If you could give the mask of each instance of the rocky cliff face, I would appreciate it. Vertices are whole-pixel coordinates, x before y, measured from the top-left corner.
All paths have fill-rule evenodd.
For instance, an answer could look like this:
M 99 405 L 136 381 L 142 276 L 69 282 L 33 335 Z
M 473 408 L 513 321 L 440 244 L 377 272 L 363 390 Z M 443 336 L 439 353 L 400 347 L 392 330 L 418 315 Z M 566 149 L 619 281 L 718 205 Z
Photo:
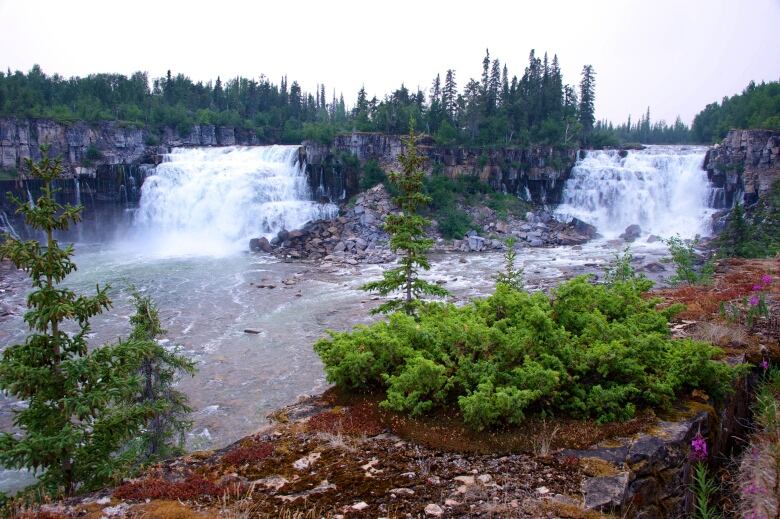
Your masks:
M 194 126 L 186 136 L 168 127 L 159 136 L 146 130 L 109 121 L 95 124 L 81 122 L 65 124 L 43 119 L 0 119 L 0 170 L 17 171 L 27 158 L 40 159 L 39 145 L 49 145 L 51 156 L 62 157 L 68 181 L 59 186 L 67 200 L 72 203 L 86 200 L 130 204 L 136 203 L 149 164 L 155 164 L 171 147 L 200 146 L 263 145 L 254 132 L 232 128 L 207 125 Z M 438 146 L 430 138 L 419 141 L 421 153 L 428 159 L 427 168 L 450 176 L 475 175 L 498 190 L 518 195 L 536 203 L 558 203 L 563 185 L 576 158 L 576 151 L 559 151 L 544 147 L 521 149 L 510 148 L 487 150 L 476 148 Z M 341 202 L 359 191 L 360 164 L 371 159 L 376 160 L 387 170 L 396 169 L 403 144 L 399 136 L 370 133 L 351 133 L 337 136 L 329 145 L 307 142 L 301 146 L 300 159 L 306 162 L 310 185 L 315 197 Z M 26 198 L 28 190 L 35 196 L 36 184 L 25 179 L 0 181 L 0 189 L 13 191 Z
M 95 176 L 102 166 L 120 165 L 132 165 L 155 162 L 157 156 L 172 147 L 183 146 L 210 146 L 255 145 L 262 144 L 255 133 L 229 127 L 218 127 L 211 125 L 195 125 L 188 135 L 182 135 L 171 128 L 166 128 L 160 137 L 151 134 L 146 130 L 109 121 L 95 124 L 81 122 L 65 124 L 43 119 L 0 119 L 0 169 L 14 170 L 20 167 L 26 158 L 40 159 L 39 145 L 50 145 L 50 155 L 62 158 L 68 174 L 72 176 L 86 175 Z
M 515 194 L 535 203 L 559 203 L 564 183 L 576 159 L 576 150 L 561 151 L 548 147 L 489 149 L 439 146 L 429 139 L 422 139 L 419 143 L 419 152 L 428 159 L 426 167 L 430 170 L 438 169 L 447 176 L 476 175 L 499 191 Z M 404 146 L 399 136 L 370 133 L 353 133 L 337 136 L 330 145 L 308 142 L 303 143 L 301 158 L 306 161 L 312 188 L 317 193 L 335 200 L 343 199 L 357 191 L 358 171 L 344 156 L 355 156 L 359 161 L 376 160 L 387 170 L 398 168 L 397 159 Z
M 718 202 L 719 207 L 730 208 L 743 192 L 745 205 L 750 205 L 756 202 L 758 198 L 768 192 L 775 181 L 780 180 L 780 131 L 762 130 L 731 130 L 722 143 L 709 149 L 705 157 L 704 166 L 713 185 L 723 190 L 721 198 Z

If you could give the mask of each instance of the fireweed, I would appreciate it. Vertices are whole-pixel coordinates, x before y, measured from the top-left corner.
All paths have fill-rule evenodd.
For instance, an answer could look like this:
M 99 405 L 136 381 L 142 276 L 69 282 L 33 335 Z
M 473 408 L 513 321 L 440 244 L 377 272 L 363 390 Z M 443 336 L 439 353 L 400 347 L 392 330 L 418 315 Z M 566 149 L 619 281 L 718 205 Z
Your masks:
M 717 486 L 713 478 L 709 475 L 706 463 L 708 456 L 707 440 L 698 433 L 692 440 L 689 457 L 693 463 L 693 474 L 692 491 L 694 495 L 694 518 L 699 519 L 709 519 L 721 517 L 716 508 L 711 502 L 717 490 Z

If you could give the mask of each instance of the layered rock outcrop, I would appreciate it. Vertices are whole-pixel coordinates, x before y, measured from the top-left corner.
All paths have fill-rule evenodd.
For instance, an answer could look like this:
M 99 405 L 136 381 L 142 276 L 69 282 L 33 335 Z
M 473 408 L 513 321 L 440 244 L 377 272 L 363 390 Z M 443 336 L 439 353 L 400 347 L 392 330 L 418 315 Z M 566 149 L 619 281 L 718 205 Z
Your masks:
M 564 184 L 576 159 L 576 150 L 563 151 L 544 146 L 524 148 L 502 148 L 490 149 L 437 145 L 431 138 L 423 137 L 418 141 L 418 151 L 427 159 L 426 168 L 430 171 L 437 171 L 449 177 L 475 175 L 498 191 L 515 194 L 529 201 L 541 204 L 554 204 L 560 201 Z M 358 186 L 357 169 L 342 158 L 346 156 L 356 157 L 360 162 L 375 160 L 386 170 L 398 169 L 397 159 L 403 148 L 402 139 L 398 136 L 373 133 L 355 133 L 338 135 L 330 145 L 311 142 L 304 142 L 301 153 L 301 159 L 306 161 L 312 189 L 320 195 L 336 200 L 348 197 L 356 192 Z
M 730 208 L 743 192 L 746 206 L 755 203 L 759 197 L 768 192 L 775 181 L 780 180 L 780 131 L 764 130 L 731 130 L 721 144 L 708 149 L 703 166 L 707 171 L 708 177 L 715 187 L 723 189 L 722 196 L 717 206 Z
M 62 157 L 67 174 L 74 176 L 83 175 L 95 176 L 101 166 L 120 165 L 133 165 L 156 162 L 160 154 L 167 152 L 169 148 L 180 146 L 207 146 L 258 145 L 262 143 L 254 132 L 227 127 L 208 125 L 194 125 L 186 136 L 171 128 L 164 129 L 160 136 L 152 134 L 148 130 L 111 121 L 89 124 L 82 122 L 66 124 L 44 119 L 8 119 L 0 119 L 0 169 L 14 170 L 20 167 L 25 158 L 40 159 L 40 145 L 50 145 L 50 156 Z

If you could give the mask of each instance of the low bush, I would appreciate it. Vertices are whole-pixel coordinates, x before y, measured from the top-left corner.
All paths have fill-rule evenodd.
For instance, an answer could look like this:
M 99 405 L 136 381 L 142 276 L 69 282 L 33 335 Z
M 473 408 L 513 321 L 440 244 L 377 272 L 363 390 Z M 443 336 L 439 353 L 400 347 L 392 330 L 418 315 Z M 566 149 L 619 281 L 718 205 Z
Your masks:
M 727 390 L 736 370 L 717 360 L 721 350 L 704 342 L 671 339 L 667 321 L 681 306 L 656 310 L 657 300 L 644 297 L 652 282 L 639 278 L 602 285 L 592 284 L 583 276 L 562 284 L 550 294 L 524 292 L 500 282 L 493 295 L 461 307 L 448 304 L 435 304 L 424 306 L 416 318 L 398 313 L 369 326 L 359 326 L 350 332 L 329 332 L 330 336 L 317 342 L 314 348 L 323 360 L 328 380 L 343 388 L 356 391 L 385 390 L 386 398 L 381 405 L 390 410 L 419 415 L 457 404 L 465 422 L 475 429 L 522 422 L 529 413 L 564 415 L 603 422 L 630 419 L 641 406 L 669 406 L 682 392 L 698 388 L 720 398 Z

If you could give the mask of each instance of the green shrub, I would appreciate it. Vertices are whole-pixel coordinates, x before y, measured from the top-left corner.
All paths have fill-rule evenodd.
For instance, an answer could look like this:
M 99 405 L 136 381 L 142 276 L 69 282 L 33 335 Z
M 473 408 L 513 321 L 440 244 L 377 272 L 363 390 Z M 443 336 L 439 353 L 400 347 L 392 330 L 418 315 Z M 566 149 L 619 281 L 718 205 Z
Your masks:
M 385 182 L 387 178 L 385 173 L 381 168 L 376 160 L 369 160 L 363 165 L 360 177 L 360 187 L 363 191 L 371 188 L 378 184 Z
M 769 257 L 774 256 L 780 249 L 780 181 L 776 181 L 770 191 L 762 196 L 757 203 L 748 213 L 741 204 L 737 203 L 728 216 L 726 227 L 717 240 L 719 248 L 719 253 L 725 256 L 734 256 L 750 258 Z
M 699 268 L 696 267 L 696 256 L 694 248 L 698 245 L 699 241 L 698 235 L 692 242 L 687 243 L 682 240 L 678 235 L 665 241 L 668 247 L 671 255 L 671 260 L 674 264 L 676 270 L 675 275 L 670 278 L 669 282 L 675 285 L 686 283 L 691 285 L 708 284 L 712 282 L 712 278 L 714 274 L 714 264 L 712 259 L 707 261 Z
M 671 340 L 667 322 L 679 307 L 661 311 L 656 309 L 657 300 L 643 297 L 653 283 L 645 279 L 615 280 L 609 285 L 593 285 L 583 276 L 562 284 L 549 295 L 542 293 L 529 294 L 499 282 L 493 295 L 461 307 L 448 304 L 426 305 L 416 318 L 397 313 L 370 326 L 360 326 L 349 332 L 331 332 L 314 347 L 324 362 L 328 380 L 345 389 L 386 391 L 385 408 L 417 415 L 457 404 L 465 422 L 474 429 L 521 423 L 528 414 L 560 414 L 599 422 L 630 419 L 641 406 L 667 407 L 683 392 L 699 387 L 718 399 L 724 395 L 737 371 L 716 359 L 721 351 L 709 344 L 688 340 Z

